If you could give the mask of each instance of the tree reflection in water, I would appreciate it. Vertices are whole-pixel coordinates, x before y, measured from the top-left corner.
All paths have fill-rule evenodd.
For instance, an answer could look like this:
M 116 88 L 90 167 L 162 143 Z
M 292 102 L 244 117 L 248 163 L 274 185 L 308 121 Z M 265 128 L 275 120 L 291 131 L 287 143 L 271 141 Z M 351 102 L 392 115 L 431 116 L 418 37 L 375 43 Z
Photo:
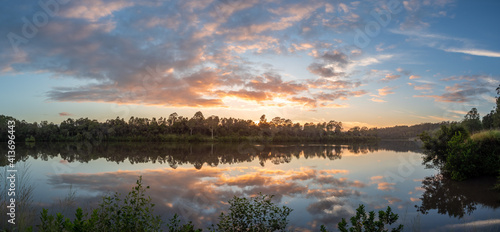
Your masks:
M 343 148 L 354 154 L 364 154 L 381 150 L 386 150 L 400 152 L 417 152 L 421 149 L 417 143 L 409 141 L 393 141 L 389 142 L 383 141 L 371 143 L 363 143 L 343 145 L 335 144 L 311 144 L 307 145 L 287 144 L 283 145 L 261 144 L 254 141 L 249 141 L 236 144 L 227 143 L 209 144 L 167 143 L 151 143 L 147 142 L 131 143 L 108 143 L 92 144 L 87 142 L 75 143 L 37 143 L 30 146 L 22 146 L 16 147 L 16 161 L 25 161 L 30 157 L 46 161 L 53 158 L 59 157 L 71 163 L 77 161 L 83 163 L 102 158 L 110 162 L 122 163 L 128 161 L 133 164 L 140 163 L 167 163 L 173 168 L 186 164 L 190 164 L 200 170 L 205 164 L 212 167 L 216 167 L 220 164 L 229 164 L 249 162 L 257 159 L 262 166 L 267 160 L 275 164 L 289 163 L 294 158 L 304 157 L 306 159 L 318 157 L 333 160 L 342 158 Z M 5 157 L 0 157 L 0 166 L 4 166 L 8 163 Z M 6 153 L 6 147 L 2 146 L 0 152 Z M 305 145 L 308 152 L 304 152 Z
M 498 192 L 491 190 L 491 186 L 495 183 L 495 179 L 487 178 L 476 179 L 459 182 L 458 181 L 454 181 L 441 175 L 426 177 L 422 182 L 422 187 L 425 191 L 421 198 L 422 202 L 420 206 L 415 206 L 420 213 L 428 214 L 430 210 L 437 210 L 439 214 L 446 214 L 452 217 L 461 218 L 465 216 L 465 214 L 469 215 L 477 209 L 478 204 L 495 209 L 500 207 L 500 195 Z

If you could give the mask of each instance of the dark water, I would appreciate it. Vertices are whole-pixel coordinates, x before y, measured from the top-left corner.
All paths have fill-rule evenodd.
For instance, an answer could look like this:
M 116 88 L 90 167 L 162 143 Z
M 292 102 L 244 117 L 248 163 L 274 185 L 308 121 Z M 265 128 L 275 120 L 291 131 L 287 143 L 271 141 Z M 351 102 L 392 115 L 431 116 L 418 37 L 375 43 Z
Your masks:
M 259 193 L 275 195 L 274 199 L 277 204 L 290 206 L 295 211 L 289 216 L 291 228 L 300 231 L 319 231 L 319 226 L 323 224 L 332 230 L 342 218 L 350 218 L 359 204 L 364 204 L 368 210 L 378 210 L 389 206 L 400 215 L 399 223 L 404 224 L 407 231 L 500 231 L 500 197 L 498 192 L 489 191 L 495 180 L 485 179 L 457 182 L 444 179 L 435 169 L 426 169 L 421 163 L 421 152 L 418 145 L 412 142 L 390 141 L 368 144 L 335 145 L 329 144 L 303 144 L 267 145 L 249 141 L 237 144 L 184 144 L 122 143 L 93 145 L 88 143 L 72 144 L 38 144 L 16 148 L 19 171 L 31 179 L 23 184 L 33 186 L 33 212 L 39 212 L 42 207 L 72 215 L 75 207 L 89 208 L 96 205 L 103 195 L 117 191 L 126 194 L 141 174 L 144 184 L 152 187 L 147 192 L 157 205 L 155 211 L 166 219 L 175 213 L 203 228 L 217 221 L 218 215 L 228 207 L 226 201 L 235 196 L 252 196 Z M 8 161 L 0 159 L 4 166 Z

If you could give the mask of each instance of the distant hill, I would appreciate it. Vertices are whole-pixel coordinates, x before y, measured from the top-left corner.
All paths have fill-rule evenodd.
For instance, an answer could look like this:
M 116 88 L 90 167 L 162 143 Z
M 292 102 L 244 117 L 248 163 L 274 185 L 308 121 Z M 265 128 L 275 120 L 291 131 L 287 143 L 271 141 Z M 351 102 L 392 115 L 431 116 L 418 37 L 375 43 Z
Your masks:
M 425 131 L 434 131 L 439 129 L 443 125 L 447 125 L 452 122 L 441 122 L 439 123 L 425 123 L 409 126 L 403 125 L 405 126 L 397 126 L 381 128 L 377 128 L 377 136 L 382 139 L 406 139 L 417 138 L 419 134 Z

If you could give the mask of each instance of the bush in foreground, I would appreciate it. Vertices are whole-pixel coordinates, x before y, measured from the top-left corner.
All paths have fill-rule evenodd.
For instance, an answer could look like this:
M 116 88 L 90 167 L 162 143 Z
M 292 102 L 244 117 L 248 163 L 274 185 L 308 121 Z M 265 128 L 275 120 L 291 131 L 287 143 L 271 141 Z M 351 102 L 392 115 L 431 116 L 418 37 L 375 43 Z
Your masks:
M 378 211 L 378 219 L 379 220 L 375 221 L 375 212 L 371 211 L 367 213 L 364 205 L 359 205 L 356 211 L 356 215 L 350 218 L 350 221 L 352 226 L 350 229 L 347 222 L 343 217 L 341 222 L 338 223 L 338 229 L 342 232 L 387 232 L 390 230 L 385 227 L 393 224 L 397 221 L 399 216 L 393 212 L 389 206 L 386 211 Z M 394 232 L 401 232 L 404 226 L 400 224 L 395 228 L 393 228 L 389 231 Z M 323 224 L 320 229 L 321 232 L 327 232 L 326 228 Z
M 285 205 L 281 208 L 272 203 L 271 200 L 273 196 L 269 196 L 261 194 L 250 199 L 235 197 L 229 201 L 230 205 L 229 211 L 227 214 L 221 213 L 219 217 L 219 223 L 211 230 L 224 232 L 235 231 L 257 231 L 261 232 L 282 231 L 286 231 L 286 229 L 288 222 L 287 218 L 292 211 L 293 210 Z
M 160 216 L 154 216 L 153 211 L 154 204 L 151 203 L 151 198 L 145 196 L 145 192 L 150 186 L 143 188 L 142 181 L 142 177 L 138 178 L 136 185 L 123 200 L 118 192 L 111 196 L 104 197 L 98 208 L 93 210 L 90 216 L 84 214 L 81 208 L 76 209 L 75 218 L 72 222 L 69 218 L 65 218 L 61 213 L 57 213 L 56 216 L 48 214 L 48 210 L 44 208 L 41 214 L 41 225 L 38 226 L 39 231 L 48 231 L 53 232 L 66 231 L 70 232 L 85 231 L 136 231 L 140 232 L 145 231 L 159 231 L 162 223 Z

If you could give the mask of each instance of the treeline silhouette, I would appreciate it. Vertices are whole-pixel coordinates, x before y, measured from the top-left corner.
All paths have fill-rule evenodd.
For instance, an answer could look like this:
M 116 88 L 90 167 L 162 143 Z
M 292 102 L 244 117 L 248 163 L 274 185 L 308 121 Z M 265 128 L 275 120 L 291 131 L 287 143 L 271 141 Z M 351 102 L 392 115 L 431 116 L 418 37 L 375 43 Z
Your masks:
M 59 124 L 50 123 L 46 121 L 31 123 L 8 116 L 0 115 L 0 141 L 8 141 L 8 132 L 7 123 L 10 119 L 15 121 L 15 134 L 17 142 L 28 142 L 43 141 L 47 142 L 68 141 L 159 141 L 172 142 L 188 142 L 219 141 L 223 142 L 240 141 L 251 139 L 272 142 L 332 142 L 369 141 L 379 138 L 390 138 L 405 139 L 415 137 L 424 131 L 438 129 L 443 123 L 427 123 L 411 126 L 399 126 L 387 128 L 370 128 L 358 126 L 345 130 L 341 122 L 333 120 L 327 122 L 299 124 L 284 118 L 276 117 L 268 121 L 265 115 L 262 115 L 258 124 L 251 120 L 232 118 L 220 118 L 216 116 L 204 117 L 203 113 L 199 111 L 191 118 L 180 116 L 173 112 L 168 118 L 146 118 L 132 117 L 127 121 L 123 118 L 110 119 L 103 122 L 86 118 L 73 119 L 69 118 Z

